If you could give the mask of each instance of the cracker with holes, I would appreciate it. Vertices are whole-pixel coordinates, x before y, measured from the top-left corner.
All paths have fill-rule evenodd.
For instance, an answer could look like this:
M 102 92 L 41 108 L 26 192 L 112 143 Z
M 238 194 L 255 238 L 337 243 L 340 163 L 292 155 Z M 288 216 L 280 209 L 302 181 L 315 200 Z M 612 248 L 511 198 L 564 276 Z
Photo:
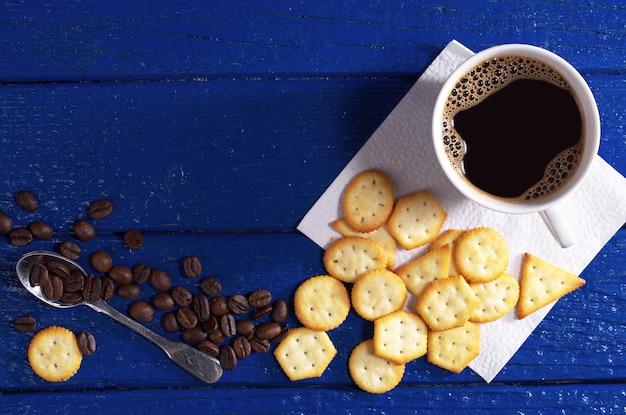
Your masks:
M 470 321 L 478 323 L 485 323 L 497 320 L 510 312 L 516 306 L 519 296 L 519 285 L 517 279 L 508 273 L 503 273 L 501 276 L 492 281 L 485 283 L 470 283 L 470 286 L 478 298 L 479 303 L 470 317 Z
M 407 298 L 407 290 L 405 285 L 401 278 L 391 271 L 384 269 L 377 269 L 367 272 L 357 279 L 352 289 L 351 294 L 352 305 L 357 313 L 366 320 L 373 321 L 380 317 L 398 310 L 402 308 Z
M 384 358 L 398 364 L 402 364 L 407 363 L 426 354 L 427 350 L 428 327 L 421 317 L 405 310 L 399 310 L 395 312 L 379 318 L 374 321 L 374 333 L 373 337 L 374 345 L 374 351 L 377 356 Z
M 403 248 L 408 250 L 422 246 L 431 242 L 437 237 L 445 221 L 447 215 L 445 211 L 426 189 L 399 198 L 387 222 L 387 227 L 392 235 Z
M 520 294 L 517 311 L 518 311 L 518 318 L 522 319 L 534 312 L 555 301 L 585 284 L 585 280 L 542 259 L 525 252 L 522 268 L 522 274 L 520 282 Z
M 274 350 L 274 354 L 281 368 L 291 381 L 320 377 L 326 369 L 336 354 L 337 350 L 332 342 L 326 332 L 312 330 L 305 327 L 299 327 L 290 330 L 288 334 Z
M 464 232 L 465 234 L 465 230 L 459 229 L 448 229 L 437 236 L 437 238 L 429 245 L 428 250 L 431 251 L 441 248 L 442 246 L 449 245 L 451 246 L 451 255 L 453 254 L 457 241 Z M 450 260 L 449 275 L 452 276 L 459 275 L 461 274 L 458 269 L 454 260 Z
M 408 291 L 418 297 L 422 294 L 423 290 L 434 280 L 448 277 L 452 249 L 450 245 L 446 245 L 428 252 L 398 268 L 395 272 L 404 282 L 407 287 Z
M 373 339 L 368 339 L 357 345 L 351 352 L 348 363 L 349 371 L 351 377 L 357 386 L 364 391 L 374 394 L 381 394 L 389 391 L 399 384 L 404 374 L 405 368 L 405 364 L 398 364 L 378 356 L 374 352 Z
M 392 183 L 384 173 L 378 170 L 373 169 L 362 172 L 356 175 L 346 187 L 343 198 L 343 210 L 345 218 L 349 225 L 354 229 L 360 232 L 370 232 L 382 226 L 387 220 L 392 211 L 394 203 L 394 196 Z
M 461 326 L 467 322 L 474 310 L 478 305 L 479 301 L 469 285 L 461 275 L 435 280 L 428 285 L 418 300 L 416 307 L 419 314 L 433 331 L 438 331 L 445 330 Z
M 500 276 L 507 268 L 509 261 L 509 257 L 508 246 L 505 239 L 500 233 L 493 229 L 485 227 L 481 227 L 466 231 L 457 241 L 454 251 L 454 260 L 458 270 L 470 282 L 474 282 L 478 283 L 491 281 Z
M 65 328 L 57 326 L 51 326 L 41 330 L 35 334 L 30 343 L 28 349 L 28 360 L 34 372 L 43 379 L 50 382 L 64 382 L 76 374 L 82 362 L 82 354 L 78 346 L 77 338 L 73 332 Z
M 347 318 L 350 308 L 350 298 L 347 290 L 343 283 L 332 276 L 324 275 L 319 275 L 308 279 L 298 286 L 295 292 L 294 299 L 294 310 L 298 319 L 304 326 L 314 330 L 323 331 L 331 330 L 339 326 Z
M 382 249 L 377 243 L 369 239 L 357 236 L 347 236 L 339 239 L 333 242 L 326 250 L 324 254 L 323 261 L 327 272 L 332 276 L 344 282 L 352 283 L 356 281 L 358 277 L 367 271 L 386 267 L 387 259 Z
M 480 348 L 480 326 L 471 322 L 466 322 L 463 326 L 443 331 L 429 332 L 428 339 L 428 344 L 427 361 L 432 364 L 458 374 L 479 354 Z
M 392 235 L 389 232 L 386 226 L 382 226 L 377 229 L 370 232 L 360 232 L 353 229 L 344 218 L 335 220 L 331 224 L 332 227 L 343 236 L 358 236 L 370 239 L 379 244 L 385 254 L 387 263 L 386 267 L 391 270 L 395 269 L 396 246 L 396 242 Z

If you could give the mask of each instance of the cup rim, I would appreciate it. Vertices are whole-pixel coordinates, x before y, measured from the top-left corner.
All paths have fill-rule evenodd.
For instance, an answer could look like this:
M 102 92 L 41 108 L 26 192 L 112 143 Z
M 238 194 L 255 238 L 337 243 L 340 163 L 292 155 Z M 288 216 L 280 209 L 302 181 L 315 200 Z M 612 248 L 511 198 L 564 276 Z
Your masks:
M 433 110 L 431 132 L 435 153 L 440 165 L 448 179 L 465 197 L 489 209 L 505 213 L 528 213 L 542 211 L 562 200 L 580 185 L 590 169 L 594 159 L 598 152 L 600 141 L 600 124 L 599 111 L 594 97 L 588 85 L 580 73 L 568 62 L 557 54 L 537 46 L 517 43 L 518 44 L 505 44 L 493 46 L 478 52 L 471 56 L 454 69 L 444 82 L 438 93 Z M 562 74 L 574 90 L 576 98 L 584 123 L 583 127 L 586 139 L 582 158 L 579 166 L 573 177 L 561 188 L 557 191 L 540 199 L 522 203 L 513 201 L 509 202 L 489 195 L 482 191 L 470 185 L 458 175 L 449 162 L 441 140 L 441 126 L 443 109 L 448 93 L 459 77 L 471 67 L 491 57 L 505 54 L 510 55 L 520 54 L 543 60 Z

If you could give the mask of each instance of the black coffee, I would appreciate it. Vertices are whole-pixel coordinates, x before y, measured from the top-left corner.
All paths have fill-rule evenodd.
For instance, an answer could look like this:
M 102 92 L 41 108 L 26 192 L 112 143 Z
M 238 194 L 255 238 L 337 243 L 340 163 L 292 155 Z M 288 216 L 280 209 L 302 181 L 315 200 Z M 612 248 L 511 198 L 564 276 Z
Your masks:
M 485 61 L 471 69 L 461 77 L 448 97 L 444 111 L 442 128 L 443 142 L 450 161 L 457 172 L 476 187 L 493 196 L 520 201 L 534 200 L 548 195 L 566 183 L 576 170 L 582 155 L 583 146 L 582 133 L 583 121 L 572 90 L 560 74 L 548 65 L 528 57 L 516 56 L 503 56 Z

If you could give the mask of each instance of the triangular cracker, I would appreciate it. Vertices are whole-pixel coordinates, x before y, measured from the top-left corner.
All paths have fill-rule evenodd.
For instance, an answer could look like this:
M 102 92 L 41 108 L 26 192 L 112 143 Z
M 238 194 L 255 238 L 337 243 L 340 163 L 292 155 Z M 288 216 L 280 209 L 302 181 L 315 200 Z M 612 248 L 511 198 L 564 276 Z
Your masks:
M 441 247 L 428 252 L 404 265 L 397 269 L 396 273 L 405 283 L 409 291 L 416 296 L 419 297 L 428 284 L 436 279 L 445 278 L 449 276 L 449 268 L 451 261 L 451 245 L 445 245 Z
M 519 319 L 523 319 L 530 314 L 555 301 L 585 284 L 585 280 L 573 274 L 528 253 L 525 253 L 520 284 L 520 296 L 517 309 Z
M 388 229 L 384 225 L 373 231 L 369 232 L 360 232 L 352 228 L 343 217 L 332 222 L 331 225 L 335 230 L 344 236 L 358 236 L 367 238 L 378 243 L 383 250 L 387 259 L 387 268 L 393 271 L 395 267 L 396 247 L 396 242 L 393 236 L 389 233 Z

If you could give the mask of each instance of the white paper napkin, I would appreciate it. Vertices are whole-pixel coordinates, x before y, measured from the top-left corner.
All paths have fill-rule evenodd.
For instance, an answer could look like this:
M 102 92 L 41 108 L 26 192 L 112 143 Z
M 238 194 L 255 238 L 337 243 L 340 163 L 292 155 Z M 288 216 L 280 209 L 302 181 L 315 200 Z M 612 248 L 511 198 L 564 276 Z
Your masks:
M 369 168 L 379 168 L 388 174 L 394 185 L 395 194 L 399 196 L 423 189 L 428 189 L 449 214 L 443 229 L 488 226 L 500 231 L 508 241 L 511 258 L 508 270 L 512 275 L 520 276 L 523 252 L 529 252 L 579 275 L 626 220 L 626 179 L 598 156 L 587 178 L 565 201 L 563 209 L 572 227 L 576 240 L 576 244 L 563 250 L 538 214 L 510 215 L 493 212 L 465 199 L 447 180 L 437 162 L 431 142 L 431 126 L 432 111 L 438 91 L 449 74 L 474 52 L 453 40 L 444 49 L 323 194 L 299 224 L 298 229 L 324 249 L 338 235 L 329 224 L 342 216 L 341 201 L 342 193 L 346 185 L 356 173 Z M 481 325 L 481 353 L 469 366 L 487 382 L 491 382 L 550 310 L 550 305 L 522 320 L 517 319 L 515 311 L 495 322 Z M 396 262 L 398 266 L 422 254 L 425 247 L 407 251 L 398 249 Z M 408 298 L 407 307 L 411 308 L 415 298 Z

